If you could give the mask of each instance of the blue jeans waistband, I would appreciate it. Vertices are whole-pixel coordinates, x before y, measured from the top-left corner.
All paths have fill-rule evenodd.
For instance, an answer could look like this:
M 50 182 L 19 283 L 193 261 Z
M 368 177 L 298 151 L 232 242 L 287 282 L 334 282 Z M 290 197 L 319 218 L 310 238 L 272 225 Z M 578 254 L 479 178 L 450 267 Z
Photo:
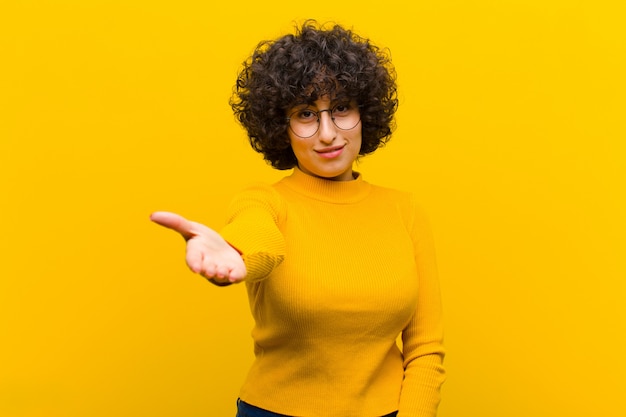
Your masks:
M 236 417 L 292 417 L 287 415 L 276 413 L 263 409 L 247 403 L 239 399 L 237 401 L 237 413 Z M 397 417 L 397 411 L 396 411 L 381 417 Z

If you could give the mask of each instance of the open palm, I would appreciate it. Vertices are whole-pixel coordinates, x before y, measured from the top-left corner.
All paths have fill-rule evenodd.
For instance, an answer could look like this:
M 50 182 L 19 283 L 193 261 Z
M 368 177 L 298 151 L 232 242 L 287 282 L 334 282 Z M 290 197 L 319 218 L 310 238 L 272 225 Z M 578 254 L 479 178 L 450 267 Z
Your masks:
M 177 232 L 186 240 L 186 262 L 190 269 L 217 284 L 225 284 L 237 282 L 243 280 L 246 275 L 246 268 L 240 253 L 231 246 L 214 230 L 202 224 L 188 220 L 180 215 L 169 212 L 155 212 L 149 217 L 153 222 Z

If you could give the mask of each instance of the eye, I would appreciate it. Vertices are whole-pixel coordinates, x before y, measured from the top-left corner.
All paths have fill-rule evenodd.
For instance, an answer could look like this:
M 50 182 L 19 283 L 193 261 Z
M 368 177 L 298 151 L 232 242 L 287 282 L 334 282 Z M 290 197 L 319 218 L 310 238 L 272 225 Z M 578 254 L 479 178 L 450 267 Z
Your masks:
M 309 109 L 303 109 L 295 112 L 295 118 L 300 122 L 310 122 L 317 121 L 317 113 Z
M 333 108 L 332 112 L 334 116 L 341 117 L 347 115 L 352 112 L 353 108 L 351 104 L 349 103 L 340 103 L 342 104 L 338 104 Z

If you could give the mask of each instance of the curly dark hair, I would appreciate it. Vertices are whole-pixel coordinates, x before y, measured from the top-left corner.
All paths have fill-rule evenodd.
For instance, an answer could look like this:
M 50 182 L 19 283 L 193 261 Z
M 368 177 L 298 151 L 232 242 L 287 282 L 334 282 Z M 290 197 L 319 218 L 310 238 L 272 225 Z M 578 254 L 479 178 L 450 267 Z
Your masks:
M 250 143 L 254 150 L 263 154 L 265 160 L 278 169 L 290 169 L 297 165 L 297 160 L 291 148 L 287 129 L 286 112 L 295 105 L 309 104 L 326 95 L 336 99 L 354 100 L 359 105 L 362 125 L 362 143 L 359 155 L 366 155 L 373 152 L 389 140 L 395 127 L 394 116 L 398 103 L 395 71 L 388 51 L 379 48 L 366 39 L 334 23 L 328 27 L 308 19 L 292 33 L 271 41 L 263 41 L 259 43 L 253 53 L 244 63 L 238 77 L 230 103 L 236 117 L 247 132 Z

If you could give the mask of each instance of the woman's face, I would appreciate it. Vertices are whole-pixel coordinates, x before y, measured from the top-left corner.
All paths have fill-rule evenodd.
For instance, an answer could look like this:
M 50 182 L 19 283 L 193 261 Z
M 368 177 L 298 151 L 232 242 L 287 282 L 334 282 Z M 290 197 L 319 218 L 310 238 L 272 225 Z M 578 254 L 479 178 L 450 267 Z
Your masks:
M 291 126 L 288 130 L 291 146 L 298 162 L 298 167 L 307 174 L 331 180 L 344 181 L 353 179 L 352 165 L 358 156 L 361 147 L 362 135 L 362 127 L 358 113 L 358 107 L 353 103 L 336 102 L 327 97 L 322 97 L 311 105 L 296 106 L 288 112 Z M 300 137 L 309 135 L 317 126 L 317 117 L 319 117 L 319 127 L 316 132 L 309 137 Z M 336 121 L 331 120 L 331 108 Z M 357 112 L 358 120 L 354 117 Z

